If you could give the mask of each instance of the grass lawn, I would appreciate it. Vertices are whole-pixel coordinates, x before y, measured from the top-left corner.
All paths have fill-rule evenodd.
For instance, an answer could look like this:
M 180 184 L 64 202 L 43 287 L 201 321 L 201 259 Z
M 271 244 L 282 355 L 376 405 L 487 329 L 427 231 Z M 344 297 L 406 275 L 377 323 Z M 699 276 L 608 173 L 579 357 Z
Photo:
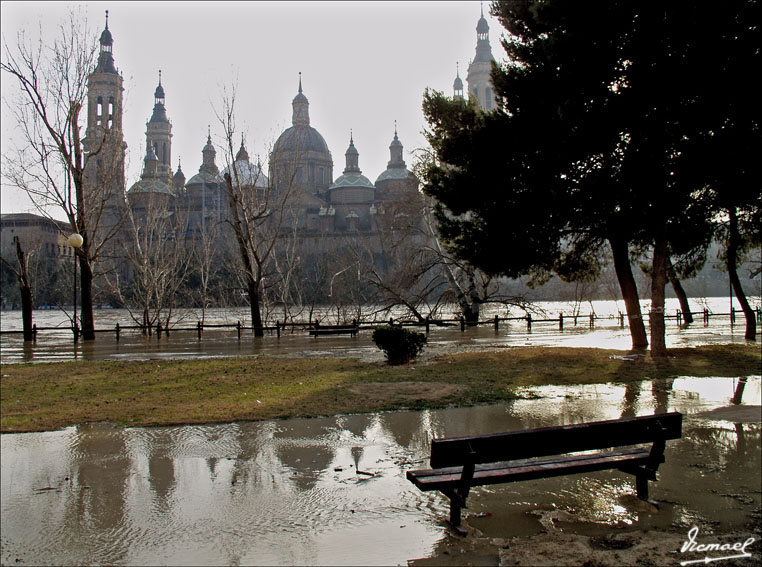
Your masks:
M 0 385 L 0 432 L 44 431 L 87 422 L 106 421 L 125 426 L 140 426 L 241 421 L 300 416 L 304 417 L 385 410 L 471 405 L 509 400 L 515 396 L 515 388 L 548 384 L 624 383 L 647 379 L 683 376 L 745 376 L 761 374 L 762 356 L 757 345 L 726 345 L 670 349 L 668 359 L 657 362 L 646 356 L 633 361 L 616 358 L 628 353 L 621 351 L 586 348 L 531 347 L 438 356 L 428 361 L 397 366 L 346 359 L 303 359 L 262 356 L 181 361 L 108 362 L 75 362 L 40 364 L 3 364 Z M 440 396 L 410 394 L 410 383 L 421 383 L 420 392 L 437 391 L 437 384 L 443 384 Z M 378 388 L 379 383 L 404 385 Z

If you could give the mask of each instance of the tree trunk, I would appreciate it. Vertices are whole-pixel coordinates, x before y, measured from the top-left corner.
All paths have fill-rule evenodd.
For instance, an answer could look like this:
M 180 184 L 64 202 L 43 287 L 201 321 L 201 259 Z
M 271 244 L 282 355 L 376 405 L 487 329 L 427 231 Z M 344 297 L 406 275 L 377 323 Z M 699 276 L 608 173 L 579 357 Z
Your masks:
M 671 261 L 668 257 L 667 260 L 667 275 L 680 304 L 684 321 L 686 325 L 692 323 L 693 319 L 690 307 L 686 293 L 674 271 Z
M 627 312 L 633 350 L 643 350 L 647 348 L 648 342 L 639 301 L 638 291 L 631 267 L 627 242 L 623 240 L 609 239 L 616 273 Z
M 745 338 L 748 340 L 756 340 L 756 323 L 755 314 L 748 302 L 740 281 L 737 270 L 737 257 L 739 245 L 738 219 L 735 207 L 732 207 L 729 211 L 729 235 L 727 251 L 727 264 L 729 277 L 733 291 L 741 306 L 745 316 L 746 322 Z
M 18 237 L 14 237 L 19 270 L 17 276 L 19 283 L 22 309 L 23 331 L 23 341 L 30 342 L 34 340 L 33 323 L 33 296 L 31 286 L 29 282 L 27 264 L 27 257 L 21 246 L 20 241 Z
M 252 324 L 255 336 L 260 337 L 264 336 L 264 333 L 259 302 L 259 286 L 254 278 L 249 278 L 248 285 L 248 292 L 251 305 L 251 310 Z
M 80 266 L 81 311 L 80 321 L 81 325 L 81 331 L 83 340 L 95 340 L 93 306 L 93 275 L 91 266 L 86 256 L 87 250 L 82 250 L 83 254 L 79 256 Z
M 667 279 L 668 246 L 666 240 L 662 237 L 657 237 L 654 245 L 652 267 L 651 298 L 650 328 L 651 336 L 651 358 L 659 358 L 666 357 L 665 326 L 664 312 L 665 304 L 665 290 Z

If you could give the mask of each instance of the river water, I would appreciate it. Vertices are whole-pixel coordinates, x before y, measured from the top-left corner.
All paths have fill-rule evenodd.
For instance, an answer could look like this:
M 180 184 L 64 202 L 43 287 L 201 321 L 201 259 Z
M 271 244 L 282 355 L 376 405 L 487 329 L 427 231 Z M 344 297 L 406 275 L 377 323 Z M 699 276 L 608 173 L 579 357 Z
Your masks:
M 593 533 L 618 528 L 660 529 L 669 526 L 688 529 L 695 524 L 716 533 L 741 527 L 760 506 L 760 376 L 751 377 L 743 383 L 741 404 L 752 416 L 735 421 L 706 412 L 738 402 L 741 381 L 729 378 L 674 378 L 624 386 L 610 385 L 534 388 L 518 392 L 521 398 L 511 403 L 477 407 L 213 425 L 149 428 L 116 428 L 108 424 L 87 424 L 52 432 L 2 435 L 2 497 L 1 564 L 226 565 L 393 565 L 434 556 L 448 535 L 443 519 L 447 517 L 448 501 L 438 493 L 421 493 L 404 477 L 407 470 L 426 467 L 431 438 L 555 425 L 675 410 L 685 414 L 683 438 L 668 443 L 665 461 L 650 496 L 663 502 L 660 512 L 644 509 L 633 496 L 633 477 L 612 471 L 474 489 L 465 520 L 493 538 L 539 533 L 558 513 L 573 515 L 576 527 Z
M 563 530 L 607 534 L 611 529 L 676 530 L 682 533 L 699 524 L 705 534 L 744 529 L 760 512 L 762 405 L 761 377 L 647 379 L 631 385 L 545 386 L 519 390 L 514 402 L 486 406 L 241 423 L 150 428 L 118 428 L 106 423 L 84 424 L 52 432 L 0 435 L 0 561 L 3 565 L 188 564 L 225 565 L 394 565 L 439 558 L 451 537 L 444 523 L 449 501 L 439 493 L 421 493 L 404 477 L 407 470 L 426 467 L 431 438 L 575 423 L 676 410 L 685 414 L 682 438 L 668 443 L 665 462 L 650 495 L 663 503 L 657 513 L 632 498 L 634 483 L 629 475 L 610 471 L 474 489 L 464 520 L 491 538 L 532 535 L 570 518 Z M 58 336 L 49 334 L 27 349 L 14 337 L 2 337 L 2 362 L 231 356 L 261 353 L 302 356 L 352 356 L 379 362 L 382 358 L 365 331 L 354 337 L 306 337 L 304 332 L 254 339 L 220 331 L 205 333 L 201 342 L 192 334 L 177 333 L 158 339 L 126 334 L 118 342 L 100 337 L 91 345 L 72 345 L 65 329 Z M 553 323 L 537 324 L 528 333 L 524 322 L 503 323 L 497 332 L 492 327 L 432 329 L 424 357 L 443 352 L 532 345 L 558 345 L 629 349 L 629 333 L 614 320 L 596 322 L 595 330 L 567 319 L 563 332 Z M 667 330 L 668 347 L 743 341 L 743 318 L 732 327 L 728 318 L 717 316 L 705 326 L 701 320 L 685 330 L 673 323 Z M 718 301 L 714 313 L 728 313 L 727 303 Z M 9 329 L 13 314 L 3 313 L 3 329 Z M 37 321 L 52 320 L 61 313 L 39 314 Z
M 134 324 L 126 310 L 102 309 L 95 311 L 96 329 L 109 329 L 109 332 L 98 333 L 95 341 L 73 343 L 70 321 L 67 314 L 57 310 L 35 311 L 34 320 L 39 327 L 54 327 L 58 330 L 40 331 L 37 343 L 24 343 L 20 334 L 0 336 L 0 362 L 50 362 L 72 360 L 137 360 L 169 358 L 173 359 L 264 354 L 294 356 L 348 356 L 370 361 L 383 360 L 383 356 L 371 341 L 371 331 L 360 332 L 356 337 L 338 336 L 309 337 L 305 329 L 283 332 L 279 338 L 272 332 L 261 338 L 254 337 L 250 331 L 243 331 L 240 340 L 235 329 L 206 329 L 200 340 L 195 330 L 174 330 L 168 335 L 147 337 L 136 331 L 122 331 L 117 342 L 114 328 L 118 322 L 121 326 Z M 582 307 L 583 317 L 571 318 L 571 305 L 563 302 L 539 302 L 534 306 L 541 311 L 533 315 L 534 319 L 554 319 L 548 322 L 535 322 L 528 331 L 526 321 L 502 321 L 497 331 L 492 324 L 460 330 L 459 326 L 431 327 L 424 358 L 451 351 L 520 346 L 547 346 L 594 347 L 626 350 L 632 347 L 628 327 L 620 328 L 619 313 L 625 311 L 622 302 L 597 301 Z M 713 314 L 707 324 L 699 314 L 695 323 L 685 328 L 675 319 L 668 320 L 666 338 L 668 347 L 693 346 L 712 343 L 744 342 L 744 319 L 738 304 L 735 324 L 731 324 L 729 298 L 693 299 L 692 310 L 701 311 L 706 308 Z M 206 324 L 248 324 L 245 309 L 215 309 L 206 311 Z M 0 312 L 1 330 L 18 330 L 22 328 L 21 313 L 17 311 Z M 177 328 L 194 329 L 201 313 L 191 310 L 178 311 Z M 503 308 L 491 307 L 483 311 L 482 320 L 490 320 L 496 315 L 503 317 L 521 317 L 526 313 L 516 309 L 509 313 Z M 679 307 L 677 300 L 669 299 L 666 305 L 666 313 L 673 316 Z M 324 322 L 335 323 L 335 314 L 319 312 Z M 591 311 L 598 317 L 592 330 L 587 316 Z M 563 329 L 559 329 L 558 317 L 561 312 L 565 314 Z M 649 302 L 642 302 L 643 313 L 648 314 Z M 752 306 L 759 307 L 759 298 L 751 298 Z M 454 317 L 453 313 L 445 313 L 445 317 Z

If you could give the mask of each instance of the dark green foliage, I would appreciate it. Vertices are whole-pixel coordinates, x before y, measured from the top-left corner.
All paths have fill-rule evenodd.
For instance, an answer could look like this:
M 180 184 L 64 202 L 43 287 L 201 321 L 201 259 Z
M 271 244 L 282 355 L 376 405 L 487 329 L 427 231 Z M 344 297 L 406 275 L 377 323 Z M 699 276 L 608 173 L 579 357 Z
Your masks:
M 377 328 L 373 331 L 372 339 L 378 348 L 384 351 L 389 363 L 395 365 L 407 363 L 416 357 L 423 349 L 427 341 L 425 334 L 398 327 L 385 325 Z

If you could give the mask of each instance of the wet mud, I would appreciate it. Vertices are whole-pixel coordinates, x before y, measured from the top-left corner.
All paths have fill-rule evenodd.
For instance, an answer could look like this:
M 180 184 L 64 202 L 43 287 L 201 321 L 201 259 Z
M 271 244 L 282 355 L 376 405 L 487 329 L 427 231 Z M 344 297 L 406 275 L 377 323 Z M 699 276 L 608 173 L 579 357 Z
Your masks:
M 637 384 L 531 388 L 512 403 L 476 407 L 214 425 L 152 428 L 118 428 L 106 423 L 88 424 L 53 432 L 2 435 L 0 561 L 4 565 L 70 564 L 385 565 L 393 564 L 594 565 L 643 564 L 663 565 L 704 558 L 701 553 L 679 552 L 692 527 L 699 527 L 699 542 L 758 540 L 747 548 L 758 563 L 760 557 L 761 473 L 760 376 L 745 379 L 680 377 L 670 380 L 647 380 Z M 431 438 L 510 430 L 650 414 L 656 411 L 680 411 L 685 415 L 682 438 L 668 443 L 658 482 L 651 484 L 651 497 L 659 502 L 658 508 L 633 498 L 634 482 L 629 475 L 611 471 L 473 489 L 465 515 L 468 537 L 455 536 L 446 526 L 448 499 L 438 493 L 422 493 L 406 480 L 405 471 L 426 466 Z

